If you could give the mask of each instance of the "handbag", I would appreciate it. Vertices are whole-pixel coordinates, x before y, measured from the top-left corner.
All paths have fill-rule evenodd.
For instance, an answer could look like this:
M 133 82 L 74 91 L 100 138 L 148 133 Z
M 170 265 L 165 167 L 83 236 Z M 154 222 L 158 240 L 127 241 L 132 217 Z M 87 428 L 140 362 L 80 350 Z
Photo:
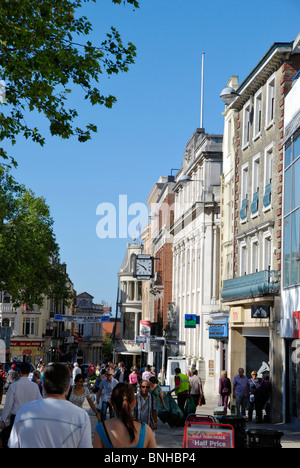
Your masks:
M 198 404 L 198 406 L 202 406 L 206 405 L 206 402 L 205 397 L 203 392 L 199 397 Z

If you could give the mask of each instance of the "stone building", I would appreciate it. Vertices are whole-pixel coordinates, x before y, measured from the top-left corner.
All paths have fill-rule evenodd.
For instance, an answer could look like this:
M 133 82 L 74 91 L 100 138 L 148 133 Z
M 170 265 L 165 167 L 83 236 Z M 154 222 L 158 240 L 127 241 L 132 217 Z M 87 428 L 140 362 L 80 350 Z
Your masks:
M 226 324 L 226 318 L 220 310 L 219 283 L 220 237 L 220 177 L 222 170 L 222 136 L 205 133 L 204 129 L 199 128 L 194 133 L 186 145 L 182 167 L 176 177 L 177 182 L 174 188 L 175 198 L 175 205 L 174 224 L 171 230 L 174 239 L 173 250 L 173 302 L 179 313 L 179 340 L 186 343 L 180 349 L 180 355 L 187 359 L 188 368 L 197 368 L 201 378 L 205 385 L 205 391 L 208 396 L 215 396 L 220 371 L 224 365 L 225 355 L 223 347 L 218 340 L 210 339 L 209 335 L 210 327 L 215 323 Z
M 228 368 L 231 379 L 236 374 L 239 367 L 244 367 L 248 376 L 254 368 L 261 376 L 269 372 L 273 386 L 272 398 L 273 406 L 272 414 L 274 421 L 282 420 L 282 342 L 280 336 L 281 307 L 280 296 L 282 229 L 283 136 L 284 98 L 291 86 L 291 78 L 300 67 L 298 43 L 275 43 L 241 84 L 237 87 L 233 102 L 226 109 L 225 116 L 230 110 L 234 116 L 234 129 L 225 126 L 225 132 L 232 132 L 231 137 L 224 135 L 224 140 L 233 138 L 234 149 L 233 228 L 233 278 L 224 280 L 222 291 L 223 308 L 229 307 L 230 312 L 229 327 L 229 348 L 230 360 Z M 227 260 L 223 257 L 223 266 Z

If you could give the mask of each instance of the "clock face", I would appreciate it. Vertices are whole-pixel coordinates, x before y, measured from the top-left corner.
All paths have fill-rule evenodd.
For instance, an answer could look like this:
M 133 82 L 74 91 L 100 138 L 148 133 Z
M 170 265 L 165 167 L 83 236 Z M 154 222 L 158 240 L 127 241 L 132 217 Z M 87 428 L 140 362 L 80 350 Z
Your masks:
M 136 261 L 136 266 L 135 273 L 137 277 L 140 276 L 152 277 L 153 273 L 152 268 L 153 270 L 153 262 L 151 257 L 147 258 L 137 258 Z

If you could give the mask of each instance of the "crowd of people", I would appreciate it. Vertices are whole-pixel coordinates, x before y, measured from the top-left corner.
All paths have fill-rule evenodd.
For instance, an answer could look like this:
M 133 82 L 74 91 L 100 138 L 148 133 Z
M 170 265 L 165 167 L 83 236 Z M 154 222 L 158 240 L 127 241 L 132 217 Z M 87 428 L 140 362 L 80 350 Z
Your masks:
M 61 363 L 53 363 L 47 366 L 40 362 L 38 370 L 31 374 L 30 363 L 21 363 L 19 375 L 14 364 L 6 377 L 4 371 L 0 373 L 2 384 L 2 393 L 5 386 L 7 393 L 0 421 L 1 427 L 1 447 L 6 448 L 69 448 L 134 447 L 156 448 L 154 432 L 157 427 L 156 401 L 162 397 L 157 381 L 150 369 L 150 375 L 146 374 L 149 379 L 144 379 L 144 373 L 135 367 L 129 373 L 122 362 L 115 366 L 111 363 L 97 367 L 91 363 L 88 370 L 87 381 L 94 381 L 91 391 L 85 384 L 85 374 L 76 362 L 72 368 Z M 82 407 L 86 399 L 98 420 L 94 436 L 94 443 L 92 439 L 91 423 L 87 412 Z M 97 410 L 101 398 L 101 411 Z M 111 419 L 106 420 L 108 410 Z M 138 384 L 140 392 L 136 394 Z M 96 401 L 92 394 L 96 395 Z
M 96 365 L 90 364 L 86 375 L 77 363 L 71 367 L 58 363 L 53 363 L 47 366 L 41 361 L 36 371 L 32 373 L 29 363 L 22 363 L 18 373 L 14 363 L 6 376 L 2 365 L 0 365 L 0 397 L 2 401 L 3 389 L 7 391 L 4 408 L 0 419 L 1 431 L 0 437 L 2 447 L 21 448 L 87 448 L 156 447 L 155 434 L 157 428 L 158 410 L 166 407 L 161 386 L 161 371 L 157 376 L 154 367 L 146 366 L 143 370 L 136 366 L 128 371 L 122 361 L 116 366 L 111 363 Z M 225 413 L 230 405 L 236 404 L 236 414 L 245 416 L 248 408 L 248 418 L 251 422 L 255 408 L 257 423 L 262 422 L 262 415 L 264 407 L 268 418 L 271 387 L 268 375 L 258 379 L 256 370 L 251 373 L 251 378 L 247 378 L 244 369 L 240 368 L 232 383 L 228 377 L 226 371 L 222 371 L 219 383 L 220 406 L 224 407 Z M 197 370 L 183 374 L 179 367 L 175 371 L 175 386 L 169 390 L 169 394 L 175 392 L 179 408 L 183 412 L 188 397 L 191 396 L 196 406 L 204 402 L 203 386 Z M 87 412 L 82 408 L 85 399 L 96 416 L 98 422 L 92 442 L 91 422 Z M 86 378 L 89 385 L 85 385 Z
M 245 370 L 240 368 L 232 383 L 228 377 L 226 371 L 222 371 L 219 383 L 220 406 L 223 406 L 226 413 L 230 403 L 232 411 L 232 405 L 236 405 L 236 414 L 239 416 L 246 416 L 246 411 L 248 408 L 248 421 L 251 422 L 253 418 L 253 412 L 256 411 L 256 423 L 263 423 L 263 409 L 266 412 L 265 421 L 269 423 L 270 417 L 270 407 L 271 385 L 268 374 L 264 374 L 263 378 L 258 378 L 257 371 L 253 370 L 249 379 L 245 374 Z

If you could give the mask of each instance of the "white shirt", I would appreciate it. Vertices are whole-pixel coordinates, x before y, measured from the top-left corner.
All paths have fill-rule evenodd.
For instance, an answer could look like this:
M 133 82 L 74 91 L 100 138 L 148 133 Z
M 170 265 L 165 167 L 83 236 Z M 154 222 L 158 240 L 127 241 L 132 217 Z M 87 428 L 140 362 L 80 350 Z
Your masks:
M 65 400 L 55 399 L 50 397 L 23 405 L 18 412 L 14 424 L 9 441 L 9 448 L 92 448 L 92 440 L 90 419 L 87 413 L 82 409 Z
M 82 373 L 81 369 L 79 367 L 75 367 L 72 372 L 72 377 L 74 381 L 75 379 L 75 378 L 77 375 Z
M 43 398 L 42 397 L 39 388 L 37 384 L 28 380 L 28 377 L 21 377 L 17 382 L 13 382 L 10 386 L 6 396 L 5 405 L 2 413 L 1 420 L 5 422 L 11 415 L 16 415 L 17 412 L 22 405 L 29 402 Z

